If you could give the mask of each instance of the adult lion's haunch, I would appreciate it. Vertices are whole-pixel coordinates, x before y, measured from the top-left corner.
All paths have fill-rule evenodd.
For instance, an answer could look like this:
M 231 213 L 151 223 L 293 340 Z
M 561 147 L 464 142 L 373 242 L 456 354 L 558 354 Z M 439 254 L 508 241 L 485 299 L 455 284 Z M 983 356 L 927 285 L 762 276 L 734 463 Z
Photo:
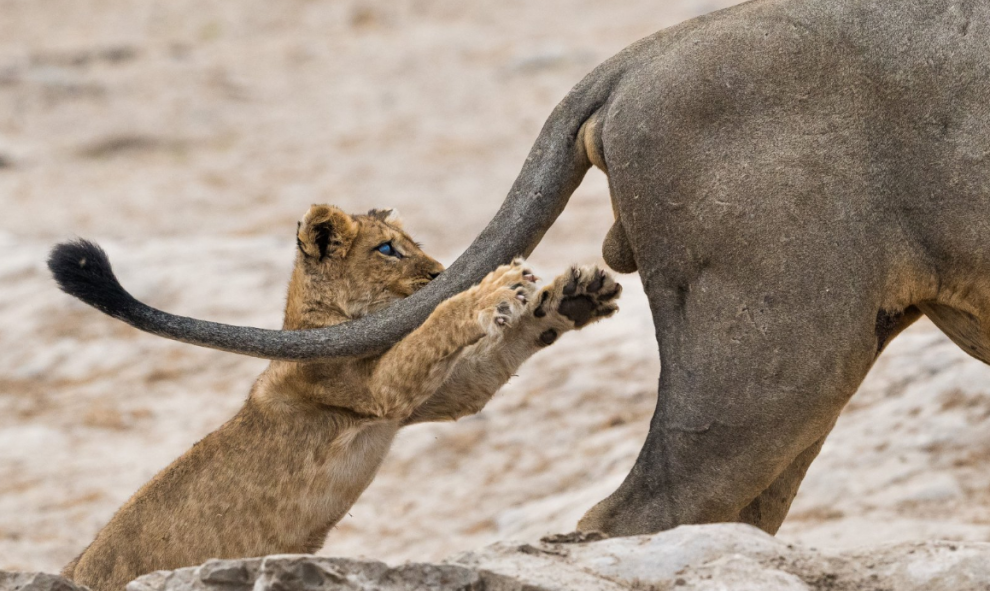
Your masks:
M 620 271 L 640 270 L 653 312 L 662 363 L 659 400 L 647 441 L 631 473 L 617 491 L 587 514 L 579 526 L 618 535 L 651 532 L 686 523 L 740 520 L 776 532 L 807 469 L 843 407 L 887 342 L 923 313 L 976 358 L 990 361 L 990 100 L 990 3 L 979 1 L 897 0 L 758 0 L 684 23 L 636 43 L 587 75 L 552 113 L 501 210 L 466 253 L 431 286 L 376 316 L 321 331 L 283 332 L 231 327 L 167 315 L 125 296 L 101 299 L 77 283 L 72 293 L 143 330 L 206 346 L 275 359 L 299 359 L 379 351 L 419 324 L 437 303 L 472 284 L 500 264 L 534 249 L 592 163 L 608 175 L 617 222 L 603 244 L 606 261 Z

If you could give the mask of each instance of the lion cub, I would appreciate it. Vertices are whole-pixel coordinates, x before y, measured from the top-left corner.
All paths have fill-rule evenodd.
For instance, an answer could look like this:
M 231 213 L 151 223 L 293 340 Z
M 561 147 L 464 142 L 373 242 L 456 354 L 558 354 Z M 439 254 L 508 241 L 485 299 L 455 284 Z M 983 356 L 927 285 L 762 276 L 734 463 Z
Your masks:
M 119 590 L 138 576 L 152 571 L 200 564 L 208 559 L 311 552 L 321 547 L 328 532 L 371 482 L 399 427 L 417 422 L 454 419 L 479 411 L 525 359 L 563 333 L 615 313 L 620 286 L 597 268 L 574 268 L 537 293 L 536 279 L 519 260 L 494 270 L 480 284 L 442 303 L 419 328 L 379 356 L 302 362 L 273 361 L 255 383 L 243 408 L 228 422 L 210 434 L 144 485 L 115 515 L 83 553 L 65 568 L 62 574 L 97 591 Z M 388 211 L 373 210 L 366 215 L 350 216 L 333 206 L 313 205 L 298 226 L 298 254 L 288 290 L 284 329 L 302 329 L 328 326 L 368 314 L 420 289 L 444 270 L 440 263 L 423 253 Z

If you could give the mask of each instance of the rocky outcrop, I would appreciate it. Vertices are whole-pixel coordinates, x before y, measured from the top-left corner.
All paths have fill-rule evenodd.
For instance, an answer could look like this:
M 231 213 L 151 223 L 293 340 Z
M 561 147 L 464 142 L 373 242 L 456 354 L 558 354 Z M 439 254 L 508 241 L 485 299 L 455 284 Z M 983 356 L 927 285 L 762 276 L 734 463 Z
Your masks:
M 901 544 L 833 555 L 787 544 L 751 527 L 739 523 L 682 527 L 655 535 L 605 540 L 590 543 L 523 545 L 496 544 L 477 552 L 456 557 L 452 562 L 517 580 L 527 589 L 676 590 L 788 591 L 809 590 L 848 591 L 872 590 L 911 591 L 984 591 L 990 588 L 990 544 L 938 542 Z
M 126 591 L 425 591 L 645 591 L 711 591 L 729 589 L 733 591 L 985 591 L 990 588 L 990 543 L 929 542 L 902 544 L 837 554 L 831 554 L 786 544 L 750 526 L 735 524 L 682 527 L 655 535 L 601 540 L 589 535 L 555 536 L 537 544 L 501 543 L 450 558 L 441 564 L 415 563 L 392 567 L 380 562 L 304 555 L 286 555 L 234 560 L 211 560 L 200 566 L 152 573 L 130 583 Z M 0 591 L 78 591 L 82 588 L 54 575 L 38 573 L 0 573 Z
M 86 587 L 81 587 L 66 579 L 57 575 L 45 573 L 25 573 L 0 571 L 0 591 L 85 591 Z

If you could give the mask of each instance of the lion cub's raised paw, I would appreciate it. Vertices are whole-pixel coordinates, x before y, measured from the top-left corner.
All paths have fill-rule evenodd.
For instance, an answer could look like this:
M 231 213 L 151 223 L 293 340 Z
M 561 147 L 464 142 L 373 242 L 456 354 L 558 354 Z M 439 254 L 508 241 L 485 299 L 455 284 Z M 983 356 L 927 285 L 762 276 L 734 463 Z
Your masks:
M 504 329 L 516 323 L 526 312 L 529 302 L 533 300 L 536 290 L 536 276 L 526 267 L 523 259 L 517 258 L 510 264 L 501 266 L 484 278 L 480 284 L 474 288 L 476 301 L 477 319 L 482 329 L 490 336 L 497 336 Z
M 622 288 L 614 279 L 611 274 L 594 266 L 571 267 L 572 268 L 555 279 L 552 284 L 543 289 L 540 295 L 540 300 L 533 313 L 538 319 L 554 312 L 571 321 L 575 328 L 582 328 L 588 324 L 612 315 L 619 309 L 615 301 L 621 293 Z

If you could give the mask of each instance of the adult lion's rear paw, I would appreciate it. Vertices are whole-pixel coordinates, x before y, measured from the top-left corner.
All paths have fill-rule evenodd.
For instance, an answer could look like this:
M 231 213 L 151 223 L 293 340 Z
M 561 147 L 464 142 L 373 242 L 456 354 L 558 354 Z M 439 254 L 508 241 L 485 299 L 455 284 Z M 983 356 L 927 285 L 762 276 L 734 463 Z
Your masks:
M 517 258 L 511 264 L 501 266 L 491 273 L 475 288 L 477 292 L 478 320 L 483 330 L 489 335 L 493 336 L 501 333 L 501 330 L 513 324 L 523 316 L 536 291 L 536 276 L 526 267 L 523 259 Z
M 611 274 L 594 266 L 573 267 L 567 272 L 556 278 L 553 283 L 541 292 L 539 302 L 533 313 L 538 319 L 554 312 L 571 321 L 575 328 L 581 328 L 600 319 L 609 317 L 618 310 L 615 300 L 620 296 L 622 287 L 614 279 Z

